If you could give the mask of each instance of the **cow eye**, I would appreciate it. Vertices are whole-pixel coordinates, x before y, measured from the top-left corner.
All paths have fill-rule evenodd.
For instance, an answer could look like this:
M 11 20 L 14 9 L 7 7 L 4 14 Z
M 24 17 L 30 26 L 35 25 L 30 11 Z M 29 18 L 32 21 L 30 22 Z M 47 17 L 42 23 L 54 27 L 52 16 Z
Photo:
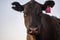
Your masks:
M 27 16 L 26 13 L 25 16 Z
M 31 16 L 27 13 L 25 13 L 24 16 Z
M 24 16 L 27 16 L 27 14 L 24 14 Z

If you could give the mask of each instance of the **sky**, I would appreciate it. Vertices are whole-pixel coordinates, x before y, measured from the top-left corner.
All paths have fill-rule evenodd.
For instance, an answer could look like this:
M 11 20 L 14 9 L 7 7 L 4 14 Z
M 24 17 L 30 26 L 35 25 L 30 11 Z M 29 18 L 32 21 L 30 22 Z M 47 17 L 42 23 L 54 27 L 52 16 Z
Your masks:
M 12 7 L 11 3 L 16 1 L 17 2 L 18 2 L 23 5 L 29 1 L 31 0 L 0 0 L 0 40 L 26 40 L 27 33 L 26 32 L 26 28 L 24 24 L 26 23 L 24 23 L 24 19 L 23 14 L 24 16 L 23 12 L 18 12 L 12 9 L 11 7 Z M 47 15 L 52 15 L 57 17 L 60 18 L 60 0 L 54 0 L 55 2 L 55 6 L 51 9 L 51 13 Z M 44 4 L 44 2 L 47 0 L 35 0 L 38 2 Z

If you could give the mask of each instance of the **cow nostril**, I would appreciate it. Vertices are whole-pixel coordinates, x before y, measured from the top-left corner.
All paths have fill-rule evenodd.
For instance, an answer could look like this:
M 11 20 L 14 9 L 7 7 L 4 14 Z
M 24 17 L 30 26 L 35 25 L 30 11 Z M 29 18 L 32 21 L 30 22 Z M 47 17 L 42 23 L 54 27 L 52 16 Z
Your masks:
M 28 30 L 31 31 L 31 29 Z
M 38 31 L 38 29 L 34 30 L 37 31 Z

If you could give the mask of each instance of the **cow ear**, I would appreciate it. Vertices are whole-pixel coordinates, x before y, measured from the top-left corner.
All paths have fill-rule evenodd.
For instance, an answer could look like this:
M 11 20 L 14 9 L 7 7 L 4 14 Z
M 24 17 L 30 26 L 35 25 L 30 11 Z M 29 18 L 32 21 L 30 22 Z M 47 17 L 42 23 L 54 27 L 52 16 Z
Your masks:
M 44 5 L 47 7 L 48 6 L 50 6 L 52 8 L 55 4 L 55 2 L 53 1 L 46 1 Z
M 14 10 L 22 12 L 24 10 L 24 6 L 20 4 L 17 2 L 13 2 L 12 5 L 12 9 L 14 9 Z

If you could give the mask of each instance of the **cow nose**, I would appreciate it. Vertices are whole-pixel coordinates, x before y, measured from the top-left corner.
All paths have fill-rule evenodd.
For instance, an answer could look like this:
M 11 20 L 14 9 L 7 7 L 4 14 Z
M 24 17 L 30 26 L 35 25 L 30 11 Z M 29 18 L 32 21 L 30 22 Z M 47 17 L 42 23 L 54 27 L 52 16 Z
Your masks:
M 36 31 L 38 29 L 36 28 L 30 28 L 31 31 Z
M 29 33 L 32 34 L 39 32 L 38 31 L 38 29 L 36 28 L 30 28 L 29 31 L 30 29 Z

